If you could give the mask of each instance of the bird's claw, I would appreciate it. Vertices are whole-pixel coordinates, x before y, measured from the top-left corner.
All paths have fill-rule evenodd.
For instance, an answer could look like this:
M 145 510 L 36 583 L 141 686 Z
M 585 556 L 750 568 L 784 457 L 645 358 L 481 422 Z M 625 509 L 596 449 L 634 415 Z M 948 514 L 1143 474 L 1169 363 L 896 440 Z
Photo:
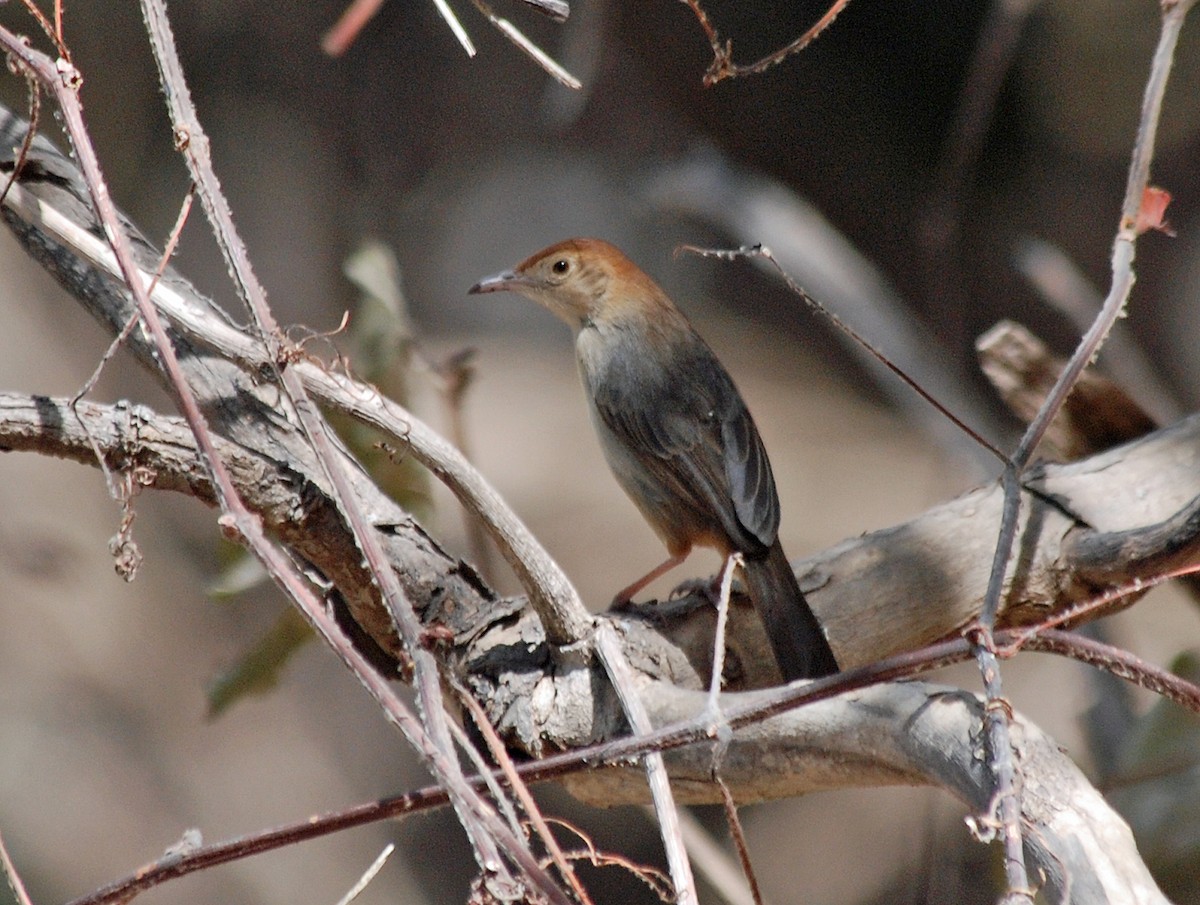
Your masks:
M 668 596 L 668 600 L 675 600 L 693 594 L 700 594 L 704 596 L 715 606 L 720 603 L 720 588 L 719 581 L 707 578 L 691 578 L 683 581 L 674 587 Z

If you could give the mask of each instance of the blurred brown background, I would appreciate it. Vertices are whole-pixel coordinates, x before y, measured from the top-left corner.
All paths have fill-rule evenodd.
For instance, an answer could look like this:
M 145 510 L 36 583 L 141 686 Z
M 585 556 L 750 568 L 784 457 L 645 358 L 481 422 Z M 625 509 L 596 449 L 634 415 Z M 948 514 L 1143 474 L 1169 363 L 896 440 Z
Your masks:
M 920 421 L 895 385 L 879 386 L 832 332 L 764 272 L 749 265 L 671 256 L 675 244 L 808 243 L 767 209 L 803 196 L 892 284 L 892 324 L 923 327 L 925 343 L 897 357 L 916 370 L 934 368 L 970 402 L 970 419 L 995 442 L 1011 442 L 1015 430 L 976 371 L 972 340 L 1000 317 L 1020 319 L 1064 353 L 1078 333 L 1020 274 L 1015 258 L 1031 237 L 1057 245 L 1103 291 L 1140 99 L 1157 30 L 1157 4 L 1131 1 L 1035 3 L 972 164 L 961 181 L 945 179 L 965 78 L 993 6 L 980 2 L 854 2 L 812 47 L 764 75 L 702 88 L 710 51 L 690 11 L 681 3 L 577 0 L 564 27 L 512 4 L 499 8 L 586 81 L 579 96 L 557 87 L 463 2 L 457 9 L 481 52 L 467 59 L 429 2 L 389 2 L 342 60 L 323 57 L 317 42 L 343 9 L 339 1 L 283 6 L 212 0 L 170 7 L 193 92 L 234 211 L 280 320 L 330 331 L 355 298 L 340 266 L 366 236 L 394 247 L 418 330 L 432 355 L 474 345 L 478 375 L 465 415 L 478 462 L 595 605 L 662 557 L 657 542 L 608 476 L 585 415 L 565 330 L 520 298 L 466 296 L 471 282 L 567 235 L 599 235 L 617 243 L 675 294 L 737 378 L 770 449 L 782 498 L 784 547 L 795 557 L 910 516 L 995 474 L 985 458 Z M 114 576 L 106 546 L 121 517 L 96 471 L 10 454 L 0 469 L 0 829 L 37 903 L 80 895 L 156 856 L 191 826 L 213 841 L 425 783 L 404 746 L 330 654 L 313 646 L 300 655 L 277 692 L 205 721 L 203 685 L 274 620 L 283 604 L 269 588 L 223 603 L 205 595 L 220 566 L 212 513 L 184 499 L 140 498 L 135 532 L 147 559 L 132 586 Z M 746 809 L 750 846 L 772 902 L 964 902 L 992 855 L 967 840 L 956 803 L 926 790 L 870 790 Z M 136 4 L 76 0 L 67 7 L 67 38 L 85 78 L 84 106 L 116 200 L 150 236 L 166 237 L 188 183 L 171 141 Z M 452 819 L 442 813 L 344 834 L 169 884 L 146 901 L 335 902 L 389 839 L 402 849 L 360 902 L 461 902 L 473 863 Z M 1153 175 L 1176 199 L 1167 214 L 1179 237 L 1148 234 L 1138 246 L 1137 282 L 1127 324 L 1162 382 L 1157 401 L 1182 412 L 1200 400 L 1196 293 L 1200 24 L 1190 22 L 1178 56 Z M 4 235 L 0 236 L 0 386 L 17 391 L 70 395 L 86 380 L 108 341 Z M 1026 655 L 1006 672 L 1011 699 L 1100 774 L 1104 767 L 1079 716 L 1103 691 L 1080 666 Z M 797 35 L 823 11 L 820 3 L 711 2 L 706 7 L 743 62 Z M 1197 637 L 1196 610 L 1168 590 L 1109 623 L 1112 639 L 1163 663 Z M 638 859 L 657 859 L 656 837 L 639 811 L 593 812 L 548 789 L 547 804 Z M 760 226 L 749 234 L 703 204 L 718 196 L 681 179 L 700 164 L 763 188 Z M 176 266 L 226 304 L 233 298 L 198 209 L 185 233 Z M 128 363 L 116 361 L 95 395 L 167 404 Z M 454 551 L 466 551 L 459 512 L 444 494 L 428 527 Z M 612 877 L 602 901 L 650 901 L 637 883 Z M 4 5 L 0 24 L 31 35 L 36 29 L 18 3 Z M 414 405 L 436 423 L 442 412 L 427 386 Z M 1195 879 L 1185 861 L 1170 891 L 1183 900 Z M 7 77 L 0 96 L 20 110 L 24 85 Z M 869 336 L 886 350 L 905 345 L 882 325 Z M 656 589 L 714 565 L 700 558 Z M 837 311 L 855 325 L 867 317 L 851 304 Z M 820 273 L 794 273 L 804 286 L 820 285 Z M 946 678 L 978 687 L 964 670 Z

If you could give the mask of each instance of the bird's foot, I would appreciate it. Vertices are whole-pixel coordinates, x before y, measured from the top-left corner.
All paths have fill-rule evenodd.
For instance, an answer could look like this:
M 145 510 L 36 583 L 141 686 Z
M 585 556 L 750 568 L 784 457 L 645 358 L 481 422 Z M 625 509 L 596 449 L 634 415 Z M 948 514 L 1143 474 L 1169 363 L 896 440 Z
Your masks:
M 668 596 L 668 600 L 675 600 L 693 594 L 700 594 L 704 596 L 715 606 L 720 603 L 720 575 L 715 578 L 693 578 L 685 580 L 674 587 Z
M 630 610 L 633 605 L 632 599 L 617 594 L 610 603 L 609 607 L 609 611 L 616 612 L 624 612 Z

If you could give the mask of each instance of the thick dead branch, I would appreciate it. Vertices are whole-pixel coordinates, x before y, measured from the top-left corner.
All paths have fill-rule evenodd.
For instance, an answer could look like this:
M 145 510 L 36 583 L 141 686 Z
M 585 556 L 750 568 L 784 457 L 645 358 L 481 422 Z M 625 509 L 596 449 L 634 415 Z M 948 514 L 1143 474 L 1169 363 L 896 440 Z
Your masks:
M 1048 457 L 1061 461 L 1070 461 L 1143 435 L 1154 429 L 1155 422 L 1122 387 L 1095 371 L 1084 371 L 1061 410 L 1048 429 L 1041 449 Z M 1003 400 L 1018 418 L 1027 423 L 1033 418 L 1066 364 L 1065 360 L 1053 355 L 1041 341 L 1020 324 L 1006 320 L 998 323 L 977 339 L 976 346 L 982 369 Z
M 983 704 L 976 696 L 954 689 L 920 683 L 894 683 L 820 702 L 738 731 L 716 767 L 739 800 L 779 797 L 817 788 L 840 788 L 851 775 L 857 785 L 935 784 L 948 790 L 977 813 L 990 813 L 993 783 L 981 747 Z M 1018 715 L 1013 717 L 1012 734 L 1025 782 L 1021 817 L 1025 825 L 1026 856 L 1051 893 L 1050 900 L 1095 903 L 1149 903 L 1166 901 L 1142 864 L 1129 829 L 1052 740 Z M 615 768 L 574 774 L 567 785 L 578 796 L 605 805 L 644 799 L 644 784 L 634 768 Z M 666 759 L 680 800 L 714 801 L 712 746 L 695 745 L 670 753 Z M 644 690 L 657 724 L 703 713 L 706 694 L 653 683 Z M 739 707 L 763 692 L 734 695 Z

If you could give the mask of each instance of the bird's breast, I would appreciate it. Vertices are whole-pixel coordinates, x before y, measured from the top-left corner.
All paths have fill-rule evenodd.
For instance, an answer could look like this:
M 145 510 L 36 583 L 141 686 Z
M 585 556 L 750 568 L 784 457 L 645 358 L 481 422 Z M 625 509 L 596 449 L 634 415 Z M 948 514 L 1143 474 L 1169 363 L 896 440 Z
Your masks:
M 595 329 L 584 328 L 577 341 L 577 359 L 589 413 L 606 460 L 616 480 L 672 554 L 684 553 L 693 546 L 719 546 L 709 518 L 686 500 L 669 477 L 671 467 L 660 455 L 610 427 L 597 404 L 598 397 L 614 404 L 633 421 L 665 417 L 664 408 L 656 398 L 676 375 L 672 376 L 659 362 L 646 358 L 646 346 L 622 336 L 607 335 Z

